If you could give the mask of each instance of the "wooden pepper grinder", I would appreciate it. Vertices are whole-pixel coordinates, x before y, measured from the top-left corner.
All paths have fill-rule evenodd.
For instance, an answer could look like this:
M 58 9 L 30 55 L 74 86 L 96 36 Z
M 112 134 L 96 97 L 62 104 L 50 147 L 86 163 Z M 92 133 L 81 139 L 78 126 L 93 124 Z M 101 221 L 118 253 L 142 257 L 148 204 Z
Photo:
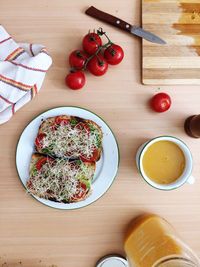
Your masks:
M 185 127 L 185 132 L 191 137 L 196 138 L 200 138 L 200 115 L 194 115 L 189 117 L 185 120 L 184 129 Z

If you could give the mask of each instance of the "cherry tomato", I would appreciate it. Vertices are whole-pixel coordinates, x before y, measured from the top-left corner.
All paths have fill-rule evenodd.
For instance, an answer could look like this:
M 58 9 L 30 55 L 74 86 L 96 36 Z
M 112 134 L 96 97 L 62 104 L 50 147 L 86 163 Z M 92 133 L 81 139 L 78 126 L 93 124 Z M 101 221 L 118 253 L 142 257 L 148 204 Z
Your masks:
M 88 133 L 89 136 L 90 131 L 90 127 L 86 124 L 82 122 L 80 122 L 74 127 L 80 130 L 84 130 L 83 129 Z
M 69 57 L 69 62 L 70 66 L 75 68 L 77 69 L 81 69 L 83 68 L 87 58 L 87 56 L 85 52 L 80 50 L 76 50 L 72 52 Z
M 40 170 L 45 163 L 49 161 L 54 161 L 52 160 L 54 159 L 45 157 L 40 159 L 39 159 L 36 164 L 36 169 L 39 170 Z
M 33 185 L 32 181 L 28 180 L 27 182 L 27 186 L 29 189 L 33 189 Z
M 38 134 L 35 140 L 35 143 L 36 147 L 41 148 L 42 146 L 42 139 L 47 135 L 43 133 L 39 133 L 41 134 Z
M 84 155 L 81 155 L 80 158 L 83 162 L 93 162 L 97 160 L 99 156 L 99 154 L 98 149 L 94 149 L 92 155 L 91 154 L 90 158 L 88 158 Z
M 87 67 L 90 72 L 94 75 L 96 76 L 100 76 L 104 75 L 107 71 L 108 67 L 108 63 L 107 62 L 103 56 L 99 54 L 100 55 L 95 56 L 88 62 Z
M 59 117 L 61 116 L 56 116 L 55 121 L 56 124 L 59 125 L 67 125 L 69 122 L 69 120 L 65 118 Z
M 58 125 L 54 124 L 50 126 L 51 131 L 53 131 L 53 132 L 57 130 L 57 126 Z
M 74 90 L 81 89 L 85 84 L 85 74 L 81 71 L 75 71 L 77 72 L 72 72 L 67 75 L 65 79 L 66 85 L 70 88 Z
M 94 33 L 88 33 L 83 39 L 82 44 L 83 48 L 86 53 L 90 54 L 90 55 L 95 53 L 102 44 L 102 41 L 98 34 Z
M 77 190 L 78 192 L 70 199 L 73 200 L 78 200 L 83 198 L 86 194 L 88 190 L 86 184 L 85 184 L 81 182 L 79 182 L 79 184 L 77 186 Z
M 124 52 L 122 48 L 119 45 L 113 44 L 111 45 L 107 48 L 106 49 L 104 52 L 104 56 L 108 63 L 112 65 L 116 65 L 120 63 L 123 60 L 124 56 Z
M 169 95 L 165 93 L 159 93 L 155 95 L 151 100 L 151 106 L 154 111 L 159 112 L 164 112 L 168 110 L 170 108 L 171 104 L 171 99 Z

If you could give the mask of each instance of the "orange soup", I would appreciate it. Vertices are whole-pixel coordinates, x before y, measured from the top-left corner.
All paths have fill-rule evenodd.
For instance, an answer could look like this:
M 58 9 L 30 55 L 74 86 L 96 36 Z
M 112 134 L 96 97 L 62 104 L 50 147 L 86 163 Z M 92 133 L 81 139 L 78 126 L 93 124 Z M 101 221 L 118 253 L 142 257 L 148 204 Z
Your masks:
M 185 168 L 185 157 L 183 151 L 174 142 L 163 140 L 164 141 L 160 141 L 156 142 L 149 146 L 143 157 L 142 162 L 143 167 L 144 171 L 148 178 L 155 182 L 159 184 L 169 184 L 175 182 L 182 174 Z

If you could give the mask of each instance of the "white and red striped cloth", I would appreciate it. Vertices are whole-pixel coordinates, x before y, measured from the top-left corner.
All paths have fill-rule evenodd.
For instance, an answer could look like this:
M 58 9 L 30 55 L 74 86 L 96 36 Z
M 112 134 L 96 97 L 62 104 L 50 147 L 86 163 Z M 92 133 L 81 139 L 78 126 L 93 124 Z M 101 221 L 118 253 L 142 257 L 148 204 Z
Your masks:
M 52 63 L 52 59 L 48 54 L 44 46 L 36 44 L 16 43 L 4 28 L 4 27 L 0 25 L 0 124 L 7 122 L 13 115 L 13 114 L 32 99 L 38 92 L 41 88 L 46 73 Z

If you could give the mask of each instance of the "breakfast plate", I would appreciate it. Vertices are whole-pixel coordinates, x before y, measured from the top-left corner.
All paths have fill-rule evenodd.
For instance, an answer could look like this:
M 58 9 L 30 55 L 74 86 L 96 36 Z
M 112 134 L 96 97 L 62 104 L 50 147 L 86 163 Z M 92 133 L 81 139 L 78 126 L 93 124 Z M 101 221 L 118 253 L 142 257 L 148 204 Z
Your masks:
M 26 183 L 29 177 L 29 167 L 32 154 L 35 152 L 34 142 L 38 132 L 38 129 L 42 121 L 43 120 L 49 117 L 61 115 L 65 114 L 91 120 L 98 124 L 101 128 L 103 133 L 103 142 L 102 147 L 103 147 L 101 159 L 97 163 L 93 181 L 92 182 L 92 193 L 84 200 L 79 202 L 67 204 L 61 203 L 56 202 L 44 199 L 31 194 L 35 199 L 44 204 L 50 207 L 59 209 L 68 210 L 81 208 L 86 206 L 94 202 L 98 199 L 109 189 L 113 182 L 117 174 L 119 163 L 119 150 L 118 146 L 117 141 L 112 131 L 108 125 L 98 116 L 92 112 L 83 108 L 72 106 L 67 106 L 65 107 L 59 107 L 48 110 L 39 115 L 35 118 L 26 126 L 21 135 L 18 142 L 16 150 L 16 166 L 19 177 L 23 185 L 27 191 Z

